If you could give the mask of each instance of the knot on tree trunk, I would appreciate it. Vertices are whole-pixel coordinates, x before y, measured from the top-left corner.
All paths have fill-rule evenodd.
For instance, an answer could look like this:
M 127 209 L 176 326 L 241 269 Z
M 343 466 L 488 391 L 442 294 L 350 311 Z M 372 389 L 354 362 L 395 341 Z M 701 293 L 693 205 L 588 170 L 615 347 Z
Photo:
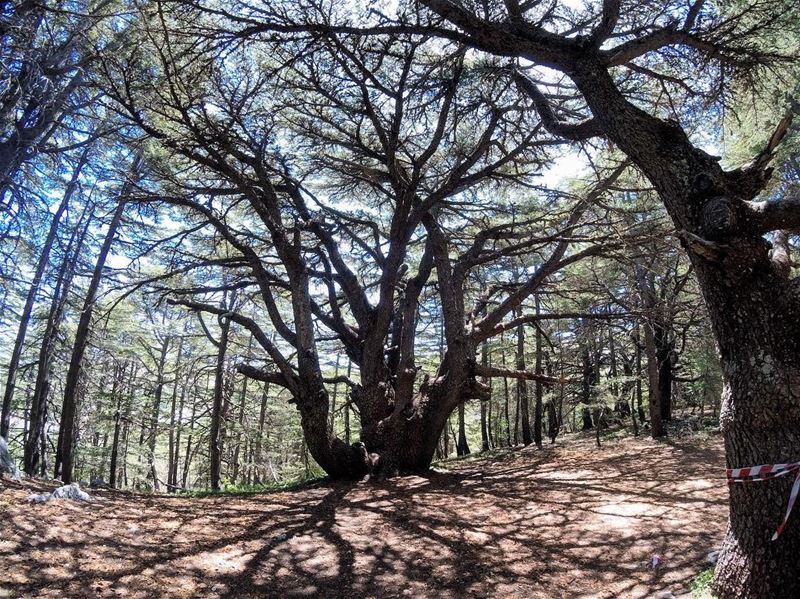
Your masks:
M 732 234 L 737 229 L 738 219 L 732 203 L 726 196 L 713 196 L 704 203 L 701 214 L 703 234 L 707 239 L 719 241 Z

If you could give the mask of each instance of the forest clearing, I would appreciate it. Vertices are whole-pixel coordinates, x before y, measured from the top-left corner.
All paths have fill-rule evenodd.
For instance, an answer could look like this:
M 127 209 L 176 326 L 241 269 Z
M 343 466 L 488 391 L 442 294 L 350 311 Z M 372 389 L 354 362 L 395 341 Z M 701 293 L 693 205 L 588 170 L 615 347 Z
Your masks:
M 9 514 L 0 543 L 0 558 L 7 572 L 0 584 L 0 597 L 316 597 L 553 599 L 558 598 L 648 599 L 668 590 L 678 597 L 690 597 L 689 582 L 708 566 L 705 556 L 720 545 L 726 514 L 726 484 L 720 473 L 724 460 L 718 435 L 707 439 L 683 437 L 663 442 L 630 439 L 611 440 L 597 450 L 592 439 L 572 438 L 554 448 L 505 451 L 467 461 L 450 461 L 427 476 L 402 477 L 374 485 L 362 483 L 319 483 L 297 490 L 254 495 L 199 498 L 140 495 L 123 492 L 97 492 L 97 503 L 76 505 L 63 501 L 31 506 L 25 502 L 30 489 L 7 487 L 0 495 L 0 509 Z M 649 565 L 654 554 L 664 559 L 656 570 Z

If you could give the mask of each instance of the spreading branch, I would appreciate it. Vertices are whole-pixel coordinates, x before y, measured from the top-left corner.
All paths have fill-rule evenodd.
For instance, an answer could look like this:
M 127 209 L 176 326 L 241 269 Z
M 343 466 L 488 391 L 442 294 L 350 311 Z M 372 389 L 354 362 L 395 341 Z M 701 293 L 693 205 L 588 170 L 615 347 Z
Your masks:
M 514 81 L 524 93 L 531 98 L 545 128 L 554 135 L 573 141 L 581 141 L 604 135 L 599 123 L 593 118 L 577 123 L 566 123 L 559 120 L 554 111 L 549 101 L 534 82 L 519 72 L 514 72 Z
M 568 379 L 538 374 L 534 372 L 525 370 L 519 370 L 476 364 L 475 369 L 475 375 L 490 378 L 510 378 L 541 382 L 549 385 L 564 384 L 575 382 Z

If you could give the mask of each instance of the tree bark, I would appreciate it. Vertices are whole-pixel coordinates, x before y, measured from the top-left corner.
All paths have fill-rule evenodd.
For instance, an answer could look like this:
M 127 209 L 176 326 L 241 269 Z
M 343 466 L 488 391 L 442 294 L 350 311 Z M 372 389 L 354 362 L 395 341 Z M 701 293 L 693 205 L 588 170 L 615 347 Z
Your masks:
M 344 434 L 345 440 L 345 444 L 349 446 L 351 438 L 350 416 L 351 408 L 351 400 L 349 397 L 346 401 L 346 405 L 344 411 L 344 427 L 345 429 Z M 352 361 L 349 357 L 348 360 L 347 377 L 350 378 L 352 371 Z
M 259 420 L 254 458 L 255 478 L 255 483 L 258 484 L 262 483 L 261 472 L 263 457 L 265 424 L 269 394 L 270 385 L 267 381 L 264 385 L 261 398 L 261 402 L 259 414 Z
M 541 380 L 536 380 L 534 392 L 535 396 L 534 415 L 533 440 L 537 447 L 542 448 L 543 393 L 543 385 Z M 538 325 L 537 326 L 535 341 L 535 374 L 539 376 L 543 374 L 542 367 L 542 332 Z M 541 313 L 541 309 L 539 296 L 537 293 L 534 298 L 535 300 L 535 307 L 537 316 Z
M 657 352 L 654 339 L 654 335 L 652 325 L 648 322 L 643 323 L 645 342 L 645 351 L 647 359 L 648 387 L 648 399 L 651 434 L 652 438 L 658 438 L 664 435 L 664 431 L 661 419 L 661 405 L 660 396 L 659 373 Z
M 189 431 L 187 437 L 185 454 L 181 480 L 181 487 L 186 490 L 187 487 L 189 471 L 191 463 L 193 430 L 195 422 L 197 406 L 197 402 L 195 397 L 192 397 L 192 407 L 191 416 L 189 422 Z
M 233 470 L 231 476 L 231 480 L 234 484 L 237 482 L 240 470 L 239 458 L 241 453 L 241 449 L 242 441 L 244 437 L 243 432 L 245 405 L 246 405 L 248 381 L 247 377 L 243 377 L 237 421 L 236 443 L 235 444 L 233 459 Z
M 654 340 L 656 347 L 656 357 L 658 364 L 658 378 L 660 410 L 661 421 L 666 422 L 672 420 L 672 399 L 674 346 L 670 338 L 670 331 L 665 323 L 659 323 L 655 326 L 654 335 Z
M 123 448 L 121 470 L 123 486 L 128 487 L 128 480 L 127 465 L 131 424 L 131 416 L 133 408 L 136 387 L 135 383 L 138 371 L 138 363 L 132 362 L 127 384 L 127 391 L 123 416 L 122 443 Z
M 171 340 L 171 336 L 167 335 L 162 341 L 159 357 L 156 366 L 156 382 L 148 432 L 147 458 L 149 474 L 155 491 L 159 491 L 159 484 L 156 467 L 155 458 L 155 451 L 157 440 L 159 420 L 165 380 L 165 372 L 167 353 Z
M 465 456 L 471 454 L 466 435 L 465 426 L 465 407 L 464 403 L 460 403 L 457 409 L 458 411 L 458 432 L 457 455 L 460 456 Z
M 110 460 L 109 473 L 109 484 L 111 488 L 116 488 L 117 482 L 118 453 L 121 430 L 123 399 L 124 395 L 122 387 L 125 377 L 125 373 L 128 363 L 124 362 L 121 367 L 117 368 L 112 389 L 112 397 L 115 403 L 114 422 L 114 427 Z
M 522 442 L 524 446 L 528 446 L 534 441 L 531 432 L 528 396 L 527 380 L 521 379 L 517 379 L 517 396 L 520 413 L 522 436 Z M 517 340 L 516 353 L 516 366 L 517 370 L 522 371 L 526 370 L 525 349 L 524 325 L 519 325 L 517 329 L 516 342 Z M 538 351 L 536 356 L 540 358 Z M 541 373 L 537 370 L 537 375 Z M 540 439 L 537 445 L 541 443 Z M 541 365 L 539 362 L 539 370 Z
M 583 406 L 581 410 L 582 418 L 582 431 L 591 430 L 594 426 L 592 419 L 591 405 L 592 399 L 592 389 L 594 385 L 594 369 L 588 344 L 588 340 L 583 340 L 581 348 L 581 352 L 583 369 L 582 384 L 581 403 Z
M 178 489 L 178 473 L 180 461 L 180 455 L 181 441 L 183 422 L 183 415 L 187 391 L 192 377 L 191 369 L 187 373 L 181 390 L 175 424 L 174 452 L 171 459 L 169 482 L 173 491 Z
M 175 484 L 173 480 L 173 471 L 176 464 L 175 452 L 176 450 L 176 421 L 180 409 L 178 405 L 178 398 L 179 374 L 181 366 L 183 348 L 185 337 L 181 335 L 172 379 L 172 390 L 170 406 L 170 417 L 168 441 L 168 459 L 167 478 L 166 482 L 168 492 L 172 492 L 175 488 Z
M 481 451 L 484 452 L 490 450 L 490 430 L 491 424 L 488 418 L 489 416 L 487 412 L 491 404 L 491 391 L 488 399 L 480 402 L 480 415 L 481 437 Z M 488 368 L 488 349 L 486 341 L 481 344 L 481 363 Z M 483 383 L 490 388 L 490 379 L 486 379 Z
M 223 400 L 225 393 L 225 380 L 226 358 L 230 327 L 230 320 L 226 318 L 219 318 L 220 336 L 217 356 L 211 416 L 210 436 L 209 440 L 210 446 L 210 481 L 211 489 L 217 492 L 220 488 L 221 462 L 222 450 L 222 434 Z
M 643 406 L 642 369 L 642 353 L 641 326 L 637 321 L 636 327 L 636 331 L 634 339 L 635 347 L 635 367 L 636 377 L 635 388 L 636 410 L 640 422 L 644 423 L 646 420 L 646 415 Z
M 49 262 L 51 249 L 57 236 L 60 222 L 77 187 L 80 174 L 88 159 L 90 146 L 87 146 L 73 171 L 71 179 L 67 185 L 62 200 L 52 218 L 50 226 L 37 263 L 33 278 L 30 284 L 24 305 L 20 316 L 20 320 L 7 372 L 6 385 L 2 402 L 2 411 L 0 415 L 0 434 L 3 438 L 8 439 L 10 424 L 12 401 L 16 384 L 16 376 L 29 322 L 44 271 Z
M 333 393 L 331 399 L 330 422 L 330 430 L 332 435 L 336 435 L 335 424 L 336 409 L 338 397 L 339 383 L 338 379 L 339 375 L 341 354 L 337 353 L 335 363 L 334 376 L 335 380 L 333 388 Z
M 800 455 L 800 412 L 796 398 L 800 382 L 800 296 L 797 281 L 787 279 L 785 273 L 771 265 L 768 245 L 756 225 L 759 215 L 749 203 L 767 181 L 763 171 L 723 171 L 717 160 L 692 145 L 683 131 L 676 124 L 659 120 L 627 102 L 617 88 L 605 67 L 589 62 L 578 68 L 574 79 L 606 134 L 645 172 L 659 194 L 678 230 L 687 232 L 680 237 L 691 258 L 712 323 L 723 365 L 724 387 L 720 424 L 725 440 L 728 467 L 741 467 L 795 461 Z M 800 522 L 795 516 L 777 542 L 769 541 L 780 518 L 792 481 L 786 477 L 752 485 L 731 485 L 729 524 L 716 572 L 714 587 L 721 599 L 737 597 L 774 598 L 800 597 L 800 579 L 796 575 L 800 553 Z
M 505 428 L 506 444 L 507 447 L 512 447 L 512 442 L 509 405 L 509 390 L 507 377 L 503 377 L 504 403 Z M 501 364 L 503 368 L 506 368 L 506 357 L 505 340 L 503 335 L 501 335 Z
M 43 475 L 45 470 L 44 464 L 46 455 L 45 434 L 47 419 L 47 408 L 51 385 L 52 365 L 56 350 L 56 341 L 63 319 L 74 276 L 75 267 L 83 246 L 92 218 L 92 211 L 88 210 L 83 228 L 76 227 L 69 242 L 60 267 L 37 360 L 37 372 L 31 404 L 31 430 L 25 445 L 23 458 L 24 470 L 29 476 L 33 476 L 41 462 Z
M 83 357 L 89 340 L 91 321 L 96 297 L 106 260 L 116 235 L 125 207 L 125 198 L 128 194 L 129 184 L 125 184 L 118 202 L 103 243 L 97 258 L 91 280 L 84 301 L 76 333 L 70 364 L 66 378 L 61 418 L 61 426 L 64 431 L 60 441 L 61 465 L 61 479 L 67 484 L 72 482 L 74 455 L 74 434 L 78 386 L 83 368 Z M 134 174 L 138 169 L 139 159 L 137 157 L 133 169 Z

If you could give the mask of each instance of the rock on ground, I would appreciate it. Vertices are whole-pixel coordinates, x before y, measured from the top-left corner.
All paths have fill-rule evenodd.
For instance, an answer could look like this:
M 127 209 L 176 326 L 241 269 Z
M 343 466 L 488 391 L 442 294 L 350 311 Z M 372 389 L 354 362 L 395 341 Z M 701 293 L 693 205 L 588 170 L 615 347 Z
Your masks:
M 19 472 L 14 460 L 10 454 L 6 440 L 0 436 L 0 476 L 7 473 L 11 475 L 15 478 L 19 478 Z
M 90 502 L 93 500 L 91 496 L 82 490 L 76 482 L 69 485 L 65 485 L 54 490 L 53 492 L 30 496 L 29 501 L 33 503 L 45 503 L 54 499 L 68 499 L 78 501 Z

